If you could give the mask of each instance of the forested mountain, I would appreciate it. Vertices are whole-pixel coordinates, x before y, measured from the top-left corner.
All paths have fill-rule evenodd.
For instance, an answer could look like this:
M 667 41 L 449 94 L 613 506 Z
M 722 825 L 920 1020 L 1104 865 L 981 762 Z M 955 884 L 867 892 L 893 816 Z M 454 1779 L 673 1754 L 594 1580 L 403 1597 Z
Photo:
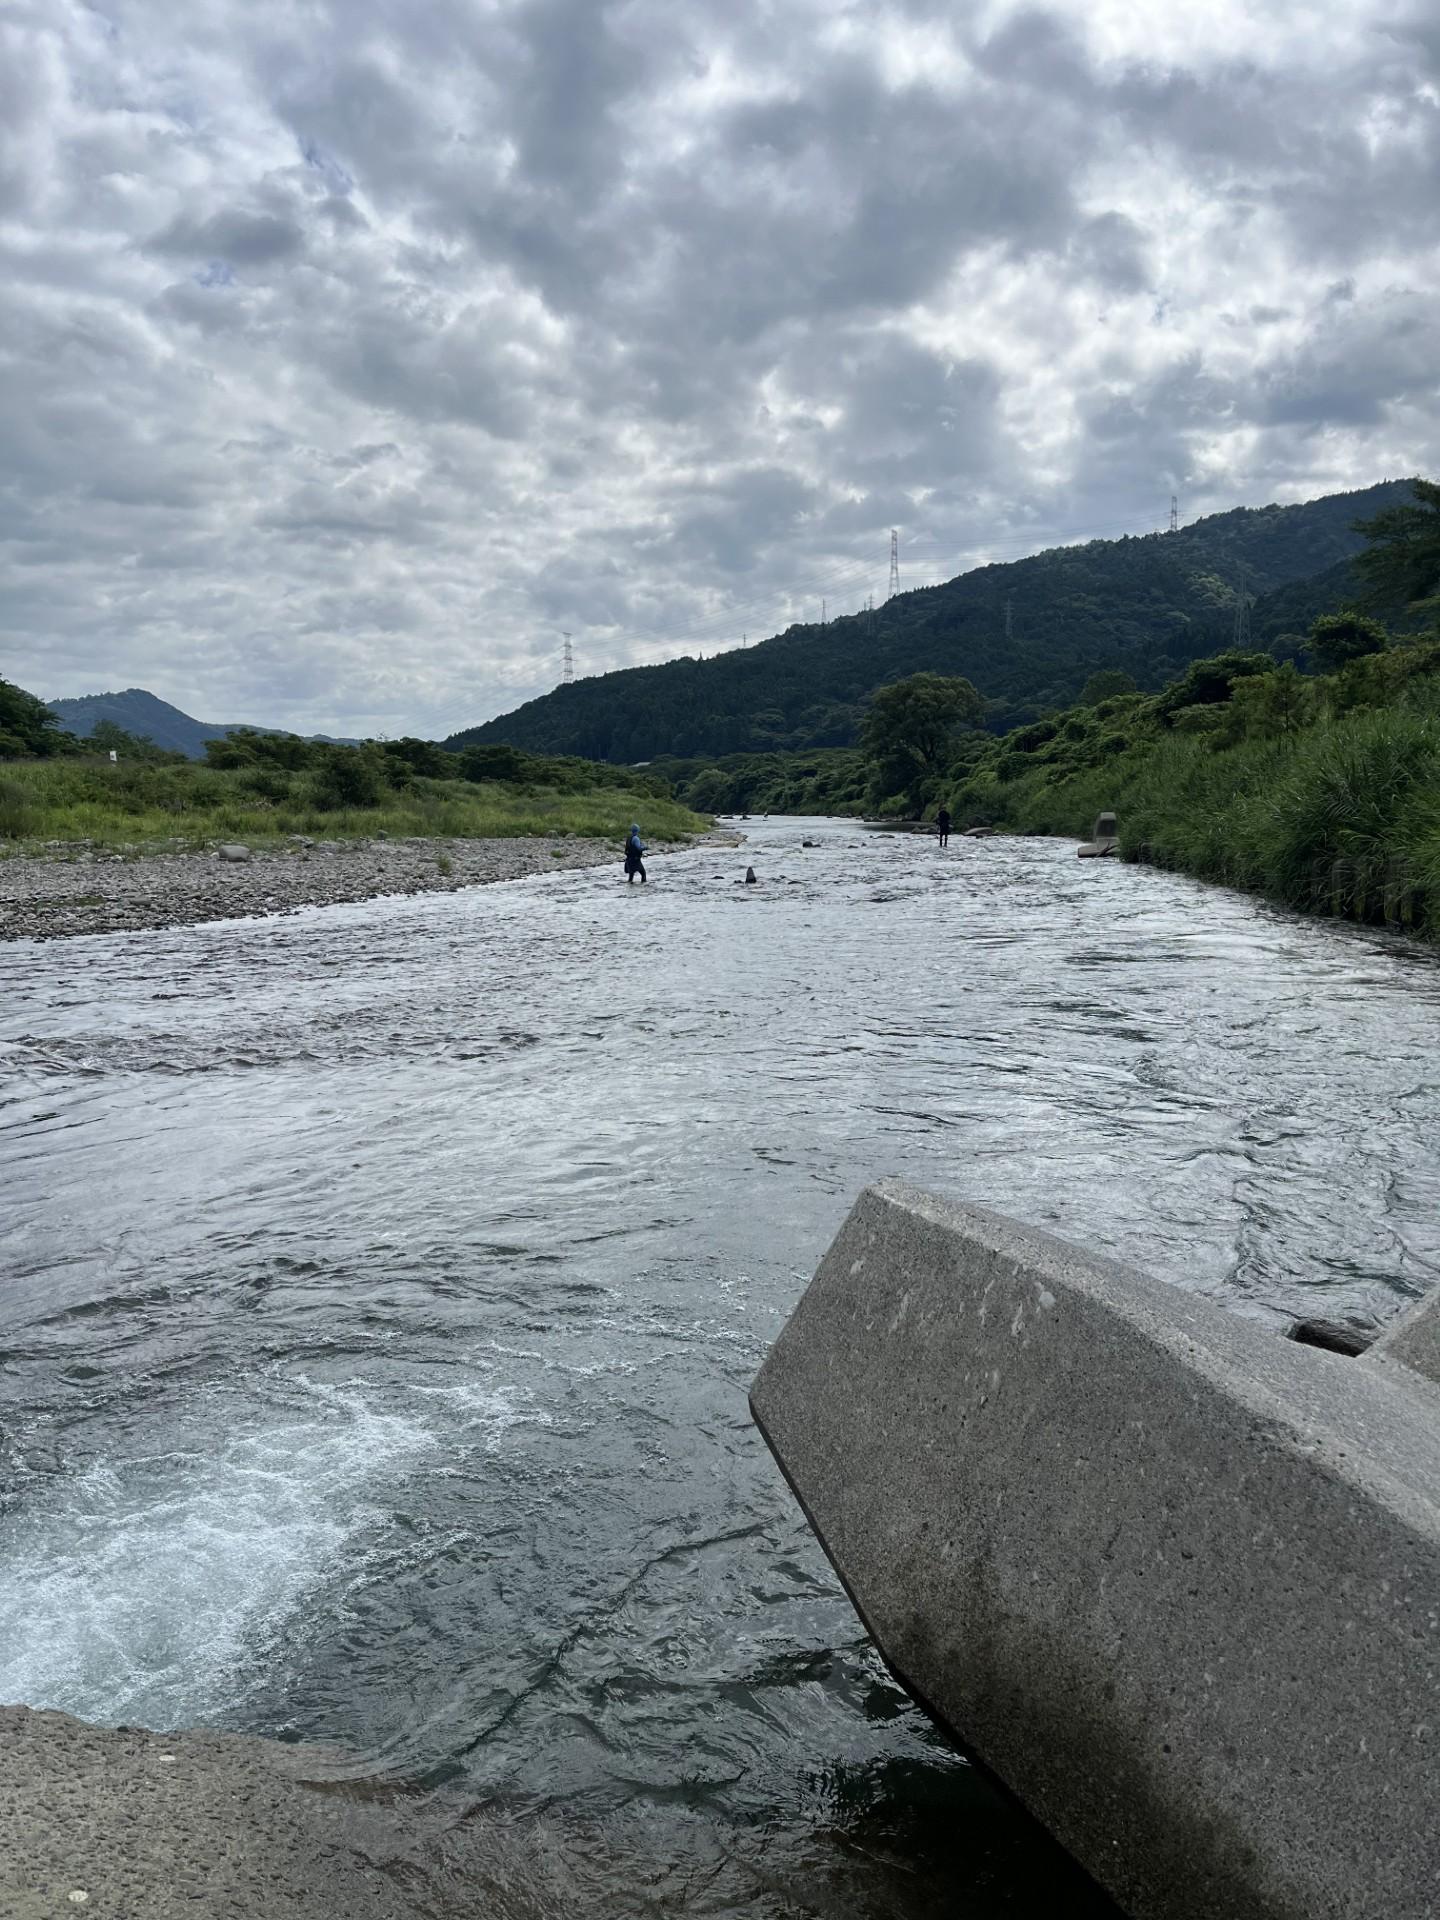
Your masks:
M 197 720 L 143 689 L 131 689 L 50 701 L 47 706 L 65 730 L 85 739 L 105 720 L 137 739 L 149 740 L 153 745 L 197 759 L 205 758 L 205 741 L 222 738 L 239 729 L 243 723 L 208 723 Z M 285 730 L 260 728 L 265 732 Z
M 1304 630 L 1312 618 L 1355 592 L 1345 562 L 1364 545 L 1352 523 L 1409 499 L 1410 481 L 1400 480 L 1295 506 L 1235 510 L 1203 519 L 1178 531 L 1053 549 L 1019 561 L 985 566 L 938 586 L 901 594 L 875 610 L 817 625 L 798 625 L 765 642 L 700 661 L 690 658 L 583 679 L 450 739 L 448 746 L 505 742 L 533 751 L 624 762 L 853 744 L 864 699 L 878 684 L 920 671 L 966 676 L 992 702 L 991 723 L 1002 729 L 1075 699 L 1092 671 L 1123 667 L 1142 688 L 1158 688 L 1189 664 L 1231 642 L 1241 594 L 1251 601 L 1250 628 L 1256 642 Z

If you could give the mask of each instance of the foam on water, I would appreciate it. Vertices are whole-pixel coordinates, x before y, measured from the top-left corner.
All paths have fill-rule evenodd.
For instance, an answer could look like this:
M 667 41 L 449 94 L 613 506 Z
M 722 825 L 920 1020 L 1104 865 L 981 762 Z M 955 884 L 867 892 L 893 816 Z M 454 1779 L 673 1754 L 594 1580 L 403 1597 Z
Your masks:
M 532 1416 L 504 1386 L 419 1390 L 401 1410 L 382 1410 L 364 1383 L 329 1384 L 273 1373 L 198 1395 L 177 1415 L 174 1448 L 123 1458 L 32 1483 L 32 1496 L 0 1529 L 0 1700 L 64 1709 L 95 1721 L 165 1727 L 221 1720 L 237 1711 L 282 1635 L 295 1633 L 304 1600 L 343 1562 L 351 1572 L 384 1515 L 377 1504 L 386 1489 L 463 1432 L 493 1451 L 510 1428 Z M 425 1403 L 443 1397 L 448 1404 L 438 1420 Z

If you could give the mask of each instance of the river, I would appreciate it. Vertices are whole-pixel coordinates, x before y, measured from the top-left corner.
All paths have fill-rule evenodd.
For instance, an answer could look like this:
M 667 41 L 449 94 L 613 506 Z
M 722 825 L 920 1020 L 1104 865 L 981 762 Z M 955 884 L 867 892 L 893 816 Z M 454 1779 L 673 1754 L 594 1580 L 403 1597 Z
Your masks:
M 0 948 L 0 1171 L 5 1203 L 0 1325 L 0 1698 L 161 1728 L 197 1723 L 344 1743 L 357 1774 L 376 1768 L 506 1816 L 535 1864 L 535 1913 L 791 1916 L 1098 1916 L 1112 1911 L 908 1704 L 880 1666 L 748 1418 L 745 1389 L 858 1189 L 895 1173 L 1038 1223 L 1280 1328 L 1301 1313 L 1385 1317 L 1440 1276 L 1440 970 L 1427 952 L 1039 840 L 931 842 L 824 822 L 749 822 L 746 849 L 659 856 L 644 889 L 603 870 L 252 922 Z

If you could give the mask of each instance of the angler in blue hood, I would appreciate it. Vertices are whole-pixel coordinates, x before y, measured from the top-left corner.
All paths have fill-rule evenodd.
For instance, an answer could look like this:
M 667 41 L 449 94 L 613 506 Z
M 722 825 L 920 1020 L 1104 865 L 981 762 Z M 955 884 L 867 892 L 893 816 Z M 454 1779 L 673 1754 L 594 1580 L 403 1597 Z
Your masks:
M 625 845 L 624 854 L 625 871 L 628 881 L 632 885 L 637 873 L 643 885 L 648 880 L 643 862 L 643 855 L 646 849 L 641 840 L 638 823 L 632 823 Z

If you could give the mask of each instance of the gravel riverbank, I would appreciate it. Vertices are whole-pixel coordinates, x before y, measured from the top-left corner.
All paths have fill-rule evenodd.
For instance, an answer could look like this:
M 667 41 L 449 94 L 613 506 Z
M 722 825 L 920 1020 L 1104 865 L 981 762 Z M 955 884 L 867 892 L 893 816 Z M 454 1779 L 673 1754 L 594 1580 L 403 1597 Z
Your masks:
M 622 864 L 619 846 L 604 840 L 519 838 L 440 840 L 429 839 L 296 842 L 279 851 L 228 850 L 244 857 L 224 858 L 219 850 L 121 852 L 69 847 L 0 858 L 0 940 L 46 938 L 187 925 L 223 919 L 282 914 L 303 906 L 356 902 L 386 895 L 442 892 L 567 868 Z

